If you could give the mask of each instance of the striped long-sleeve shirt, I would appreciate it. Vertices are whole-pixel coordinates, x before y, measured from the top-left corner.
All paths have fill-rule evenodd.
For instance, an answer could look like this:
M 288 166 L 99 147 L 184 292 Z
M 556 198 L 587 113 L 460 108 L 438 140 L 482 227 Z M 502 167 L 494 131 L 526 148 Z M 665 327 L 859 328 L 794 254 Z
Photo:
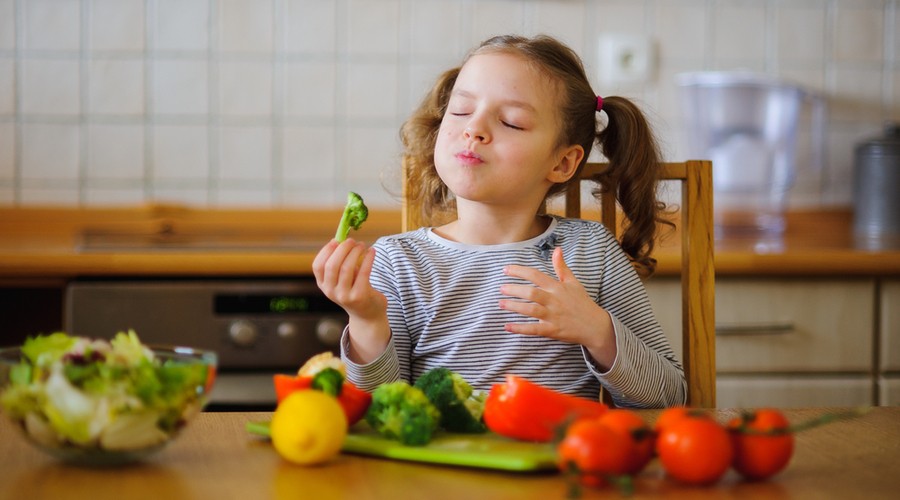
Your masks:
M 477 390 L 488 390 L 492 384 L 503 382 L 505 374 L 515 374 L 559 391 L 597 400 L 602 384 L 618 406 L 659 407 L 685 403 L 686 388 L 683 371 L 654 315 L 644 286 L 613 235 L 601 224 L 590 221 L 554 217 L 545 233 L 527 241 L 497 245 L 468 245 L 446 240 L 427 228 L 379 239 L 375 244 L 376 256 L 370 283 L 387 297 L 391 339 L 382 356 L 364 366 L 347 358 L 350 331 L 345 331 L 341 344 L 349 380 L 368 391 L 382 383 L 398 380 L 413 381 L 430 368 L 446 367 L 460 374 Z M 618 354 L 611 368 L 601 372 L 583 346 L 543 337 L 510 333 L 503 328 L 506 323 L 534 320 L 499 307 L 501 284 L 526 281 L 502 273 L 505 265 L 516 264 L 532 267 L 555 278 L 551 257 L 553 246 L 561 246 L 565 262 L 592 298 L 611 315 Z

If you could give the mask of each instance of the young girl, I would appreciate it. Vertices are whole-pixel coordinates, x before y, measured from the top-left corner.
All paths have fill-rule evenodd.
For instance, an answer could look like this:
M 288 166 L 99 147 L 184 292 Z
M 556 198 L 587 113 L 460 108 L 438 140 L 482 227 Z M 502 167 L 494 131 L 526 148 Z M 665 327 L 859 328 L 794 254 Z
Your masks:
M 658 151 L 644 117 L 632 103 L 622 97 L 599 98 L 592 90 L 577 54 L 551 37 L 500 36 L 487 40 L 466 57 L 461 67 L 445 72 L 402 130 L 406 165 L 423 201 L 425 219 L 452 213 L 447 223 L 379 239 L 371 249 L 356 241 L 329 242 L 314 259 L 313 268 L 320 289 L 350 315 L 341 343 L 349 380 L 367 390 L 396 379 L 412 381 L 432 367 L 446 367 L 462 375 L 477 390 L 487 390 L 510 372 L 556 390 L 596 400 L 603 386 L 617 406 L 660 407 L 685 403 L 686 387 L 682 369 L 653 314 L 638 273 L 651 274 L 656 262 L 650 256 L 662 205 L 656 198 Z M 565 189 L 585 163 L 596 140 L 611 166 L 600 181 L 616 179 L 619 184 L 617 198 L 630 222 L 620 243 L 600 223 L 545 215 L 545 200 Z M 607 116 L 607 125 L 598 132 L 598 112 Z

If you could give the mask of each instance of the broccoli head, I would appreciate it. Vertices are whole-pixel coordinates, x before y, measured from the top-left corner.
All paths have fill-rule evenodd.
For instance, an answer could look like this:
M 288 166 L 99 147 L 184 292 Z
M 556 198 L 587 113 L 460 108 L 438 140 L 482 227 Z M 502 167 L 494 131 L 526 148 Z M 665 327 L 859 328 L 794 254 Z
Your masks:
M 390 439 L 398 440 L 407 445 L 423 445 L 428 443 L 437 429 L 440 421 L 440 413 L 423 392 L 403 380 L 379 385 L 372 393 L 372 402 L 367 411 L 365 417 L 368 424 L 381 435 Z
M 347 237 L 351 228 L 355 230 L 359 229 L 368 216 L 368 210 L 361 196 L 354 192 L 348 194 L 347 200 L 335 237 L 336 241 L 344 241 Z
M 482 419 L 485 405 L 486 394 L 482 392 L 476 394 L 469 383 L 458 374 L 446 368 L 440 367 L 428 371 L 417 379 L 414 386 L 422 390 L 428 398 L 438 409 L 441 415 L 440 425 L 447 431 L 465 433 L 479 433 L 487 431 Z

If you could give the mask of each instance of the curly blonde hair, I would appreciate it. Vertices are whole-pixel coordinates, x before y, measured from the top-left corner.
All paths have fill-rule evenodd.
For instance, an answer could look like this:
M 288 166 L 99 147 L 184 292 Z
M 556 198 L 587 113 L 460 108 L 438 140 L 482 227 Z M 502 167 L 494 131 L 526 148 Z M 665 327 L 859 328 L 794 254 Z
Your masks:
M 597 95 L 591 87 L 580 59 L 572 49 L 552 37 L 541 35 L 530 38 L 513 35 L 503 35 L 488 39 L 468 54 L 460 66 L 444 72 L 417 108 L 401 128 L 404 166 L 408 184 L 419 188 L 405 194 L 412 206 L 422 206 L 422 212 L 414 215 L 420 220 L 434 224 L 449 221 L 455 213 L 455 199 L 438 175 L 434 162 L 434 150 L 438 132 L 453 88 L 462 66 L 473 56 L 489 53 L 510 53 L 522 57 L 540 71 L 558 83 L 560 100 L 559 105 L 562 126 L 558 141 L 559 145 L 579 144 L 584 149 L 585 155 L 575 175 L 566 183 L 555 184 L 547 191 L 546 200 L 563 192 L 570 182 L 578 182 L 578 175 L 586 162 L 596 141 L 610 166 L 594 179 L 599 185 L 595 197 L 615 187 L 617 203 L 621 206 L 626 219 L 620 243 L 641 275 L 648 276 L 655 270 L 656 262 L 651 256 L 659 223 L 671 224 L 663 215 L 666 205 L 657 199 L 660 153 L 649 124 L 640 109 L 628 99 L 614 96 L 604 98 L 602 110 L 607 114 L 607 125 L 601 129 L 596 110 Z

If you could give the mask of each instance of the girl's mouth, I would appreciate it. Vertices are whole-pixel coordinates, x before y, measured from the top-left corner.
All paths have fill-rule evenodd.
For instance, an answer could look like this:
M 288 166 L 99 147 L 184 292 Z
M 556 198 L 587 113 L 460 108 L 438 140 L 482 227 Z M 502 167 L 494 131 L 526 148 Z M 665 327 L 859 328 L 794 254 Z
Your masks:
M 484 161 L 482 157 L 474 152 L 466 150 L 458 153 L 456 155 L 457 160 L 461 163 L 468 166 L 477 165 L 483 163 Z

